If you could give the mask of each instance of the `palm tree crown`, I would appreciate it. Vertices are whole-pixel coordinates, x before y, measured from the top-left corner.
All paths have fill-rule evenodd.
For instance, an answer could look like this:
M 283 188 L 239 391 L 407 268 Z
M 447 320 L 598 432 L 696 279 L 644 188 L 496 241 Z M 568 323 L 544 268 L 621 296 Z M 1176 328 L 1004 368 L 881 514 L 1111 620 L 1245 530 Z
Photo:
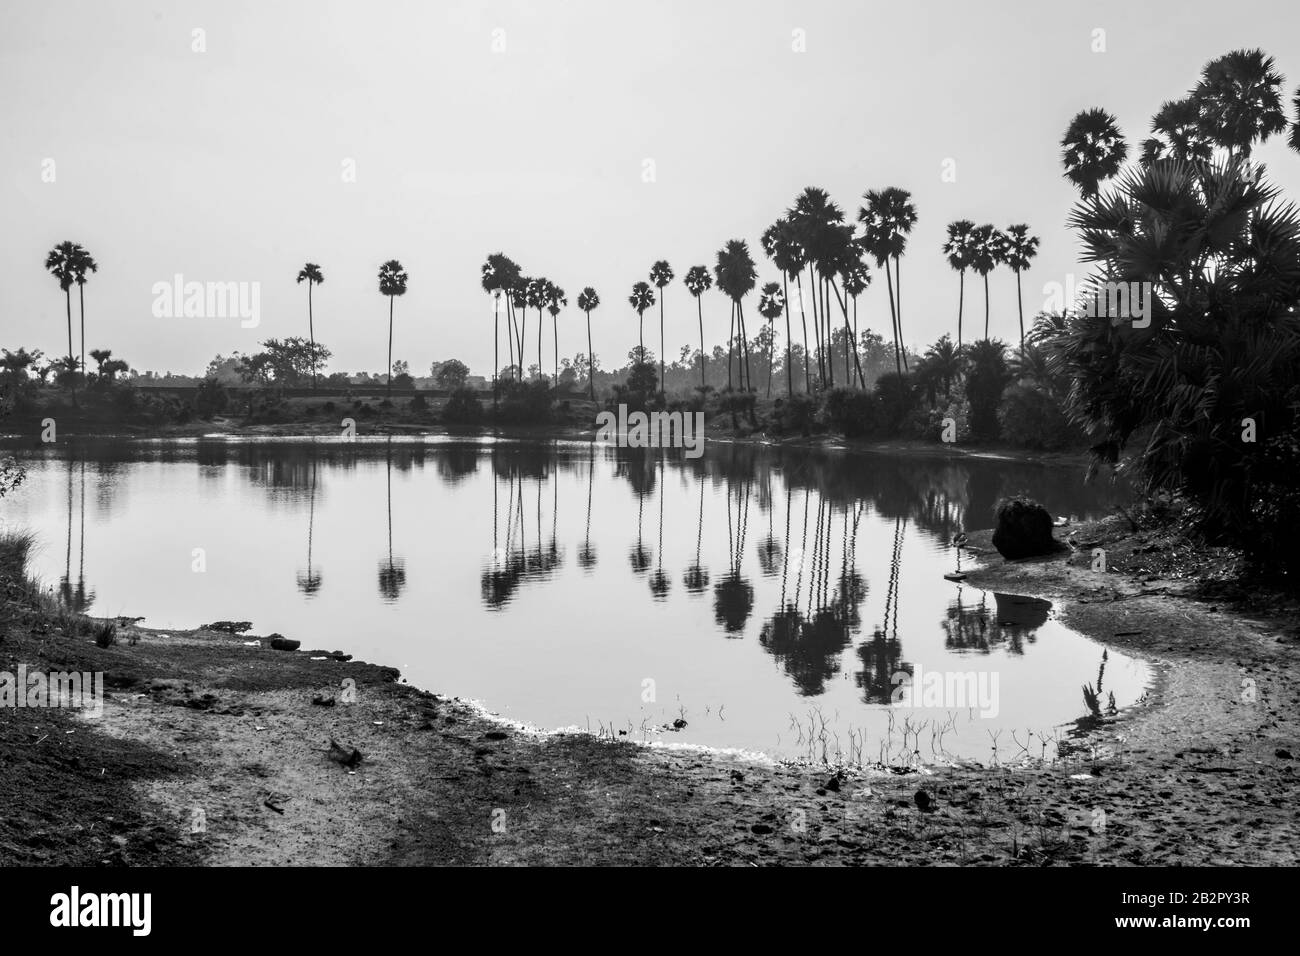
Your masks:
M 401 296 L 407 292 L 408 275 L 399 261 L 394 259 L 386 262 L 382 265 L 378 273 L 379 289 L 381 295 L 390 296 Z
M 1128 146 L 1118 128 L 1115 117 L 1100 108 L 1079 112 L 1072 121 L 1061 141 L 1063 162 L 1066 177 L 1080 189 L 1084 196 L 1096 195 L 1101 182 L 1115 175 L 1128 155 Z
M 712 287 L 713 280 L 706 266 L 698 265 L 690 268 L 684 278 L 684 284 L 691 296 L 698 297 Z
M 319 265 L 310 262 L 305 264 L 298 274 L 296 281 L 299 284 L 306 281 L 312 284 L 322 284 L 324 280 L 322 271 Z
M 596 290 L 589 286 L 581 291 L 577 299 L 577 307 L 584 312 L 589 312 L 596 309 L 600 305 L 600 300 Z
M 1236 155 L 1248 157 L 1255 141 L 1264 142 L 1273 135 L 1285 131 L 1287 123 L 1281 93 L 1282 77 L 1275 71 L 1273 58 L 1257 50 L 1234 50 L 1212 61 L 1204 68 L 1201 80 L 1192 95 L 1199 107 L 1201 130 L 1205 136 Z

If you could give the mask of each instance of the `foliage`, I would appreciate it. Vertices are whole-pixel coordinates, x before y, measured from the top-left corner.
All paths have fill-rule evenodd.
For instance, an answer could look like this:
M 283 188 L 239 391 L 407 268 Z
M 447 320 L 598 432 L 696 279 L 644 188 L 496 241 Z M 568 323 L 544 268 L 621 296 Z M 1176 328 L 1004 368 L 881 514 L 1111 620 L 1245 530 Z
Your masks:
M 467 425 L 478 424 L 483 418 L 483 408 L 477 391 L 473 389 L 462 386 L 453 390 L 443 410 L 442 420 L 448 424 Z
M 999 340 L 982 340 L 973 344 L 968 351 L 966 389 L 970 411 L 970 426 L 973 437 L 984 440 L 993 440 L 999 437 L 998 409 L 1004 390 L 1011 379 L 1005 356 L 1006 346 Z

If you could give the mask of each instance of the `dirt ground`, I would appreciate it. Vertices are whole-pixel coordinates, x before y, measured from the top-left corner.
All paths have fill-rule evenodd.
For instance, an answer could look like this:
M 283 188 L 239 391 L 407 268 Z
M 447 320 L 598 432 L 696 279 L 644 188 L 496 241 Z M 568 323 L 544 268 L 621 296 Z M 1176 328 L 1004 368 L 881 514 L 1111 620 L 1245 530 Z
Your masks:
M 104 670 L 110 696 L 99 719 L 61 710 L 0 709 L 0 864 L 158 865 L 163 864 L 511 865 L 516 864 L 743 865 L 779 864 L 1295 864 L 1300 827 L 1293 809 L 1298 704 L 1296 615 L 1252 616 L 1249 599 L 1205 600 L 1207 569 L 1157 561 L 1159 549 L 1113 520 L 1072 530 L 1078 550 L 1031 562 L 1007 563 L 987 552 L 969 582 L 980 587 L 1049 598 L 1068 624 L 1107 645 L 1153 661 L 1158 679 L 1144 703 L 1090 728 L 1055 758 L 989 768 L 930 767 L 920 773 L 768 763 L 581 735 L 541 735 L 498 723 L 465 703 L 405 686 L 394 671 L 316 651 L 273 651 L 264 640 L 214 631 L 166 632 L 124 625 L 110 648 L 68 634 L 30 609 L 12 582 L 0 621 L 0 669 Z M 1091 547 L 1106 546 L 1111 570 L 1091 570 Z M 987 548 L 987 535 L 971 534 L 971 546 Z

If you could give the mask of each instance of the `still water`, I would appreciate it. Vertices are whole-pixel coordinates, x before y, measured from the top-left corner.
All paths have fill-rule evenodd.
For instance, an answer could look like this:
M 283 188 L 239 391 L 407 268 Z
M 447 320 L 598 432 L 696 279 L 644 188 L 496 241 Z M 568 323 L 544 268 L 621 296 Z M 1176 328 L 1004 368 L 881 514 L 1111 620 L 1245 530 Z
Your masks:
M 274 632 L 398 668 L 417 687 L 477 700 L 501 715 L 543 728 L 576 727 L 633 738 L 761 751 L 773 756 L 899 762 L 917 750 L 921 759 L 1007 760 L 1066 736 L 1076 726 L 1141 697 L 1148 668 L 1066 629 L 1045 602 L 989 593 L 943 579 L 964 560 L 949 542 L 957 530 L 989 527 L 998 497 L 1025 491 L 1060 516 L 1099 517 L 1117 491 L 1066 468 L 983 459 L 944 460 L 709 444 L 701 459 L 575 443 L 526 443 L 433 439 L 87 442 L 45 451 L 17 449 L 29 478 L 4 504 L 6 521 L 40 535 L 33 571 L 69 603 L 97 615 L 144 615 L 149 626 L 186 628 L 221 619 L 251 621 L 257 634 Z M 899 674 L 912 674 L 913 699 L 897 703 Z

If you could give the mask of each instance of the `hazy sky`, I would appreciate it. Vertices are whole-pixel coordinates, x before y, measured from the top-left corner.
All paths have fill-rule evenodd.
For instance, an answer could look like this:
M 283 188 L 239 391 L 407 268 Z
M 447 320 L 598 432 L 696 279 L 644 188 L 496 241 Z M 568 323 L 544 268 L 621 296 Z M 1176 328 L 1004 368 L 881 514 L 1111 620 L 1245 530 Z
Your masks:
M 854 217 L 865 189 L 895 185 L 911 190 L 920 217 L 903 264 L 906 338 L 919 346 L 956 327 L 957 279 L 939 253 L 948 221 L 1029 222 L 1042 241 L 1041 255 L 1025 278 L 1026 310 L 1037 311 L 1044 284 L 1076 271 L 1074 239 L 1063 226 L 1075 193 L 1061 175 L 1057 142 L 1075 111 L 1100 105 L 1117 114 L 1130 143 L 1140 142 L 1159 103 L 1187 91 L 1208 59 L 1239 46 L 1264 47 L 1287 77 L 1288 103 L 1300 79 L 1300 8 L 1292 2 L 917 2 L 897 3 L 694 0 L 690 2 L 262 2 L 167 3 L 4 0 L 0 10 L 0 346 L 67 350 L 63 296 L 41 266 L 47 249 L 64 238 L 86 244 L 101 266 L 87 290 L 87 348 L 108 347 L 137 368 L 199 373 L 216 353 L 254 350 L 264 338 L 307 334 L 306 289 L 293 281 L 305 260 L 321 264 L 327 281 L 314 292 L 317 337 L 335 351 L 331 370 L 383 369 L 388 305 L 376 289 L 379 263 L 396 256 L 410 272 L 410 292 L 397 302 L 394 354 L 422 373 L 431 361 L 457 357 L 486 374 L 492 358 L 491 301 L 478 287 L 484 255 L 500 250 L 567 289 L 571 305 L 560 317 L 560 354 L 586 351 L 584 319 L 573 303 L 584 284 L 596 287 L 604 303 L 592 317 L 595 348 L 606 367 L 621 365 L 637 334 L 627 295 L 655 259 L 668 258 L 679 277 L 666 291 L 668 353 L 697 338 L 695 308 L 679 278 L 732 237 L 750 241 L 763 281 L 778 278 L 758 247 L 759 235 L 805 185 L 821 185 Z M 178 273 L 190 281 L 260 282 L 261 324 L 248 330 L 235 318 L 154 318 L 152 285 Z M 993 334 L 1009 339 L 1016 330 L 1014 278 L 1005 269 L 992 275 Z M 1256 153 L 1291 196 L 1300 188 L 1300 158 L 1276 138 Z M 884 276 L 860 302 L 859 325 L 889 329 Z M 724 340 L 729 307 L 716 291 L 704 299 L 707 344 Z M 967 277 L 967 329 L 982 325 L 982 289 Z M 956 162 L 956 183 L 941 179 L 946 158 Z M 1105 53 L 1091 51 L 1097 28 L 1105 30 Z M 195 29 L 205 30 L 206 52 L 193 52 Z M 355 161 L 356 182 L 342 181 L 347 159 Z M 647 345 L 659 341 L 647 316 Z M 807 52 L 793 51 L 801 29 Z

